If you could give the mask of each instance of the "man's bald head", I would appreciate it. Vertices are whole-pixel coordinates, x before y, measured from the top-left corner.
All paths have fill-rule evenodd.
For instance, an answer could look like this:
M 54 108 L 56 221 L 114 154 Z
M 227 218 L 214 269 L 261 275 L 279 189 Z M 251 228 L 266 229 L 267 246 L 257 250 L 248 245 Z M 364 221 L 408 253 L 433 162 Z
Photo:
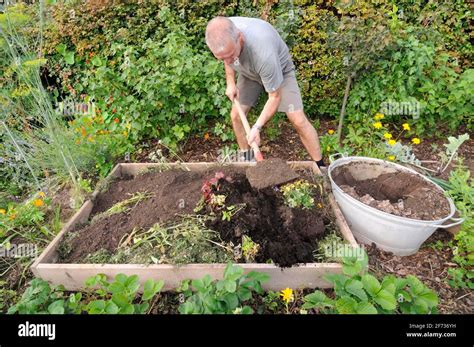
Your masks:
M 239 31 L 231 20 L 225 17 L 220 16 L 212 19 L 208 24 L 206 30 L 206 43 L 210 49 L 214 54 L 223 52 L 228 48 L 230 44 L 234 44 L 237 40 L 239 35 Z

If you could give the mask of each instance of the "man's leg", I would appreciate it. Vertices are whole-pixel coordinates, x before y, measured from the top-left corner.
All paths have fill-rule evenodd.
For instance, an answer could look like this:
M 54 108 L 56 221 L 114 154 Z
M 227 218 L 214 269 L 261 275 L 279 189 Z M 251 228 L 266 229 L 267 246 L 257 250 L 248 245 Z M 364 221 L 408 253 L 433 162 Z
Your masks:
M 322 158 L 319 139 L 317 132 L 313 126 L 309 121 L 305 115 L 303 110 L 297 110 L 299 111 L 289 112 L 286 113 L 290 121 L 296 129 L 299 135 L 304 146 L 309 154 L 313 160 L 317 162 L 321 160 Z
M 301 139 L 304 146 L 311 157 L 316 162 L 319 167 L 324 166 L 321 153 L 319 138 L 315 129 L 306 116 L 303 110 L 303 104 L 299 88 L 294 71 L 286 74 L 282 86 L 282 98 L 278 110 L 281 112 L 285 112 L 293 125 L 296 129 Z

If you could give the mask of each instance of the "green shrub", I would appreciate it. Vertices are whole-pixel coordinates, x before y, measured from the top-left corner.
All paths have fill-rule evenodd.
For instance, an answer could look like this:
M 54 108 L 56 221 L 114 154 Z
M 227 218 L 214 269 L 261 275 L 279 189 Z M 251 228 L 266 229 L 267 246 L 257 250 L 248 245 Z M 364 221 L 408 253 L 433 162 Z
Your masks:
M 472 70 L 466 70 L 462 75 L 456 72 L 458 62 L 447 53 L 438 51 L 434 41 L 426 37 L 424 33 L 416 32 L 415 28 L 406 28 L 406 36 L 396 40 L 397 48 L 389 58 L 382 60 L 375 65 L 373 72 L 362 76 L 356 82 L 351 92 L 347 108 L 347 117 L 350 122 L 355 123 L 362 121 L 367 113 L 384 112 L 383 104 L 389 102 L 407 102 L 415 104 L 419 103 L 420 114 L 408 114 L 401 112 L 390 115 L 390 120 L 401 122 L 404 118 L 413 118 L 415 127 L 420 134 L 429 134 L 442 124 L 448 125 L 452 130 L 467 121 L 470 125 L 470 106 L 473 100 L 474 83 Z

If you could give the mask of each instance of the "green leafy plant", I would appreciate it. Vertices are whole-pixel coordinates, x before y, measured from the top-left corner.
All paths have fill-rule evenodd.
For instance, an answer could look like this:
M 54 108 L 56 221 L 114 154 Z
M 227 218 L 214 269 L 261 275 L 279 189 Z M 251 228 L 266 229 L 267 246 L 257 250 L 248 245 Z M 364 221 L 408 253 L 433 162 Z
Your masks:
M 22 314 L 52 314 L 79 313 L 81 312 L 80 301 L 82 297 L 81 293 L 70 294 L 70 296 L 66 297 L 63 286 L 55 286 L 51 287 L 48 282 L 40 279 L 35 279 L 31 281 L 29 286 L 23 294 L 20 300 L 14 305 L 9 308 L 8 314 L 13 314 L 17 313 Z
M 319 290 L 304 297 L 302 309 L 316 309 L 323 313 L 364 314 L 391 313 L 418 314 L 437 313 L 438 298 L 435 292 L 426 287 L 419 279 L 411 275 L 406 278 L 397 278 L 392 275 L 387 275 L 380 281 L 366 271 L 368 261 L 367 254 L 364 252 L 362 257 L 343 257 L 343 274 L 334 274 L 326 275 L 325 278 L 334 285 L 335 299 L 329 298 L 326 294 Z
M 179 312 L 185 314 L 204 314 L 219 313 L 230 314 L 234 313 L 245 314 L 250 314 L 254 312 L 251 307 L 244 304 L 252 300 L 252 293 L 263 294 L 261 283 L 270 279 L 267 274 L 255 272 L 253 271 L 244 275 L 244 269 L 229 262 L 224 271 L 223 279 L 218 281 L 213 281 L 209 275 L 207 275 L 201 279 L 183 282 L 179 290 L 184 294 L 185 302 L 179 306 Z
M 235 136 L 231 127 L 225 123 L 217 122 L 214 127 L 213 129 L 213 133 L 217 136 L 219 136 L 222 141 L 224 142 L 235 139 Z
M 56 50 L 62 57 L 66 63 L 66 64 L 71 65 L 73 65 L 75 61 L 74 56 L 75 58 L 75 51 L 71 51 L 67 49 L 66 45 L 63 43 L 62 43 L 57 46 L 56 45 Z
M 9 289 L 7 285 L 7 282 L 2 280 L 1 282 L 0 280 L 0 312 L 2 313 L 6 313 L 7 309 L 10 307 L 12 302 L 18 302 L 18 297 L 17 299 L 18 294 L 15 290 Z
M 352 149 L 346 144 L 341 146 L 338 141 L 337 134 L 331 129 L 329 133 L 319 136 L 321 151 L 324 156 L 329 157 L 330 155 L 338 153 L 343 153 L 352 154 Z
M 266 309 L 267 309 L 272 312 L 278 312 L 281 308 L 281 304 L 282 302 L 280 298 L 280 293 L 278 292 L 271 291 L 267 291 L 265 296 L 263 298 L 263 303 Z
M 455 288 L 474 288 L 473 280 L 474 276 L 474 272 L 472 268 L 474 265 L 474 218 L 473 214 L 474 202 L 474 182 L 469 169 L 460 165 L 451 172 L 448 183 L 446 187 L 448 195 L 453 199 L 457 208 L 465 219 L 458 233 L 454 236 L 454 240 L 449 243 L 450 248 L 452 249 L 453 255 L 452 259 L 459 267 L 447 270 L 449 276 L 448 283 Z
M 106 275 L 100 274 L 86 279 L 86 286 L 90 288 L 97 288 L 93 292 L 104 299 L 90 301 L 85 307 L 86 311 L 90 314 L 143 314 L 147 312 L 150 306 L 150 301 L 154 298 L 156 294 L 160 292 L 164 284 L 164 281 L 156 281 L 149 279 L 144 283 L 143 294 L 140 299 L 139 303 L 135 303 L 138 295 L 138 291 L 140 287 L 139 279 L 137 275 L 127 276 L 123 274 L 118 274 L 112 282 L 107 281 Z
M 98 274 L 87 279 L 85 285 L 91 289 L 96 289 L 92 292 L 87 292 L 85 297 L 81 292 L 72 293 L 67 297 L 63 286 L 51 286 L 48 282 L 41 279 L 33 279 L 19 301 L 8 309 L 8 314 L 12 314 L 16 313 L 23 314 L 80 314 L 85 311 L 90 314 L 142 314 L 147 313 L 150 303 L 161 290 L 164 284 L 162 281 L 147 280 L 144 284 L 143 293 L 138 301 L 138 290 L 140 287 L 138 276 L 135 275 L 129 276 L 122 274 L 118 274 L 113 281 L 109 282 L 104 274 Z M 95 300 L 98 296 L 100 300 Z
M 49 240 L 52 234 L 44 225 L 46 212 L 51 203 L 51 198 L 46 197 L 45 193 L 41 192 L 31 196 L 30 198 L 21 203 L 15 203 L 11 202 L 6 206 L 0 206 L 0 244 L 8 249 L 10 246 L 10 240 L 19 235 L 24 239 L 34 243 L 42 243 L 46 244 Z
M 308 182 L 302 180 L 298 180 L 298 181 L 284 185 L 280 189 L 287 205 L 292 208 L 298 208 L 309 209 L 314 208 L 314 204 L 313 191 L 317 186 Z
M 242 239 L 242 253 L 244 257 L 246 262 L 249 263 L 254 262 L 257 255 L 260 249 L 260 245 L 259 244 L 254 242 L 249 236 L 243 234 Z

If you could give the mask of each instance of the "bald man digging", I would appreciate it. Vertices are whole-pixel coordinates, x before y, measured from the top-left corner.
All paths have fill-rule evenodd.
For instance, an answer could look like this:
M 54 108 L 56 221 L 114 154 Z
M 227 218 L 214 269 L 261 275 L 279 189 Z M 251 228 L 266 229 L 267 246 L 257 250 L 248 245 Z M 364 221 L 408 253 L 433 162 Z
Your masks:
M 234 131 L 240 148 L 247 160 L 251 159 L 249 144 L 255 142 L 260 145 L 260 132 L 262 128 L 277 111 L 284 112 L 296 129 L 306 149 L 311 157 L 319 167 L 324 166 L 321 154 L 319 140 L 316 130 L 308 120 L 304 113 L 302 99 L 295 75 L 295 68 L 287 46 L 278 33 L 268 22 L 259 19 L 243 17 L 216 17 L 208 23 L 206 31 L 206 43 L 216 58 L 224 62 L 227 83 L 226 94 L 232 102 L 237 97 L 246 115 L 257 100 L 263 89 L 268 95 L 268 99 L 260 115 L 251 130 L 248 141 L 236 107 L 232 105 L 231 116 Z M 239 72 L 236 85 L 235 81 L 235 71 Z

